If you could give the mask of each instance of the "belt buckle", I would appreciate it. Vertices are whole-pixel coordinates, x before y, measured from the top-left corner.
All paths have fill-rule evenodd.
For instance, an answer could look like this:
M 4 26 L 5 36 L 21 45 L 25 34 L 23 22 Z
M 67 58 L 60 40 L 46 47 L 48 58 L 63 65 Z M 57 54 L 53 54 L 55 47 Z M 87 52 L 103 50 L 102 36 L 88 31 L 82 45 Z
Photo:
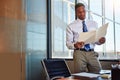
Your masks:
M 88 49 L 90 50 L 82 49 L 87 52 L 92 51 L 94 51 L 94 49 Z

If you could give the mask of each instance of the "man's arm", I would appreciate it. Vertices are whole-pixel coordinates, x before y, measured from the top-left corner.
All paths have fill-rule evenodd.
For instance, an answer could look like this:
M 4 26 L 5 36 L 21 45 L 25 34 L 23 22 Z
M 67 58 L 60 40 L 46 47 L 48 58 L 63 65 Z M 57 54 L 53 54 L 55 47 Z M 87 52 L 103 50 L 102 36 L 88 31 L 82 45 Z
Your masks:
M 98 45 L 100 45 L 105 43 L 106 39 L 105 37 L 101 37 L 98 42 L 95 43 Z
M 73 33 L 69 26 L 66 28 L 66 45 L 68 48 L 69 49 L 75 49 L 74 46 L 73 37 Z
M 73 37 L 74 39 L 73 34 L 73 33 L 69 26 L 66 28 L 66 45 L 68 48 L 69 49 L 79 49 L 83 47 L 84 43 L 85 42 L 76 42 L 76 43 L 72 40 L 74 40 Z

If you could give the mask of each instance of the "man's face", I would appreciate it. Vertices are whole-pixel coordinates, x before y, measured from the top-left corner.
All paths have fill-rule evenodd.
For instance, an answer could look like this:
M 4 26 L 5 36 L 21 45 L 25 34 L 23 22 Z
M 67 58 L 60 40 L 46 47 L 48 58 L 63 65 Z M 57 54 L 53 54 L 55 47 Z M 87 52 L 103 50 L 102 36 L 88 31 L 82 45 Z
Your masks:
M 77 18 L 82 19 L 80 20 L 84 20 L 86 16 L 86 11 L 84 6 L 80 6 L 82 7 L 78 7 L 76 10 L 76 14 Z

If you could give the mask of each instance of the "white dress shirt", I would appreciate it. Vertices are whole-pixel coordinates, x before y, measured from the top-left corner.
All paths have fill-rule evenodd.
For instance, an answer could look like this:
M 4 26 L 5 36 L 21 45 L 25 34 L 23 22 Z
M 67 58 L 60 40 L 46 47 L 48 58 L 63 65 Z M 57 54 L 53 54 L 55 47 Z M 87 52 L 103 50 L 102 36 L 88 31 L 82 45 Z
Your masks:
M 74 45 L 77 41 L 80 33 L 83 32 L 83 26 L 82 22 L 83 20 L 78 19 L 76 20 L 70 24 L 68 26 L 66 29 L 66 44 L 69 49 L 75 49 L 74 46 Z M 88 31 L 96 30 L 98 27 L 97 23 L 95 21 L 89 20 L 85 20 L 85 23 L 87 27 Z M 95 45 L 95 43 L 90 43 L 90 48 L 93 49 L 94 49 Z M 96 41 L 96 43 L 97 43 L 97 42 Z M 84 48 L 84 47 L 83 46 L 83 48 Z

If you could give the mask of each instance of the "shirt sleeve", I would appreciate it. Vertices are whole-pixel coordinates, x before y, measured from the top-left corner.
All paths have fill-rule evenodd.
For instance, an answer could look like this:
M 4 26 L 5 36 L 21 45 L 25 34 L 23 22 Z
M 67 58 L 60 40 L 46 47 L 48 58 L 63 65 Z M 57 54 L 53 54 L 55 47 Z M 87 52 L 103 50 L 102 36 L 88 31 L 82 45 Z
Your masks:
M 73 51 L 74 47 L 74 44 L 73 33 L 69 25 L 66 29 L 66 47 L 67 45 L 68 49 L 72 49 Z

